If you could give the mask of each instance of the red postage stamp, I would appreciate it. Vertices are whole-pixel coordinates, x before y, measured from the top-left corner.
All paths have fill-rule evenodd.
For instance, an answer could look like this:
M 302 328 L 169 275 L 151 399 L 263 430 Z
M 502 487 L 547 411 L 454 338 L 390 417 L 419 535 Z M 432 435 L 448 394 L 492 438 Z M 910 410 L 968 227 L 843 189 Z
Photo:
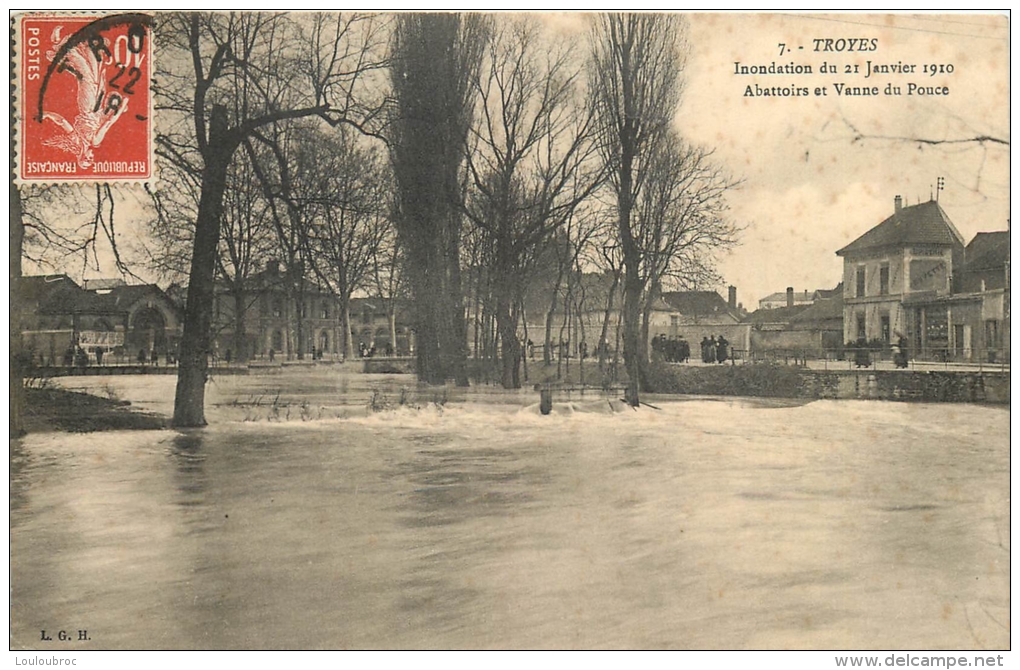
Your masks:
M 79 14 L 44 14 L 20 16 L 16 27 L 18 104 L 17 180 L 22 183 L 145 182 L 154 178 L 152 77 L 153 67 L 152 19 L 148 14 L 132 13 L 99 16 Z

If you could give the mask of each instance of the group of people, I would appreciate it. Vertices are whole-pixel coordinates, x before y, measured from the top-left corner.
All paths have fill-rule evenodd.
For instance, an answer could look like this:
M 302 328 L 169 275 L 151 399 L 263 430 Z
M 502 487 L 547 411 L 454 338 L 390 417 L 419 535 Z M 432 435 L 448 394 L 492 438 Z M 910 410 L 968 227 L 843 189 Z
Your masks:
M 653 353 L 657 354 L 667 362 L 673 363 L 678 362 L 686 362 L 689 360 L 691 351 L 689 343 L 681 336 L 674 336 L 667 338 L 666 334 L 661 334 L 652 338 L 651 342 Z
M 137 360 L 137 364 L 144 366 L 147 362 L 151 362 L 151 365 L 158 366 L 159 362 L 159 354 L 155 347 L 153 348 L 147 357 L 145 348 L 141 348 L 138 353 Z M 167 352 L 166 364 L 169 366 L 171 363 L 171 356 L 169 352 Z
M 691 347 L 682 335 L 669 337 L 663 333 L 652 338 L 651 344 L 653 352 L 668 363 L 688 362 L 691 355 Z M 710 337 L 704 337 L 701 342 L 701 359 L 703 363 L 725 363 L 731 356 L 729 343 L 722 335 Z
M 729 348 L 729 343 L 723 336 L 719 335 L 710 338 L 706 336 L 701 342 L 702 356 L 703 363 L 723 363 L 727 361 L 730 353 Z
M 72 346 L 67 348 L 64 354 L 62 362 L 65 367 L 87 367 L 90 363 L 90 359 L 86 350 L 80 346 Z M 102 356 L 101 349 L 97 349 L 97 364 L 102 365 Z
M 906 337 L 902 335 L 900 335 L 894 349 L 893 360 L 896 367 L 904 369 L 908 368 L 909 364 L 909 350 L 908 352 L 909 343 Z
M 358 349 L 360 358 L 371 358 L 377 356 L 379 352 L 375 344 L 367 345 L 363 342 L 360 342 Z M 393 356 L 394 352 L 392 344 L 387 342 L 383 345 L 382 354 L 386 356 Z
M 561 339 L 558 343 L 551 344 L 554 356 L 561 358 L 570 358 L 576 356 L 586 360 L 589 356 L 589 348 L 587 342 L 582 340 L 576 348 L 576 353 L 571 347 L 570 339 L 566 340 Z M 535 360 L 536 352 L 536 345 L 530 338 L 525 341 L 522 340 L 521 345 L 523 351 L 530 360 Z M 592 355 L 599 356 L 599 350 L 597 347 Z
M 876 352 L 877 360 L 882 360 L 882 352 L 888 348 L 892 354 L 892 361 L 895 367 L 901 369 L 908 369 L 910 360 L 909 349 L 909 341 L 902 333 L 895 342 L 890 345 L 886 345 L 881 341 L 868 341 L 862 337 L 855 342 L 846 344 L 846 350 L 852 354 L 852 359 L 856 368 L 872 367 L 873 360 L 872 353 Z

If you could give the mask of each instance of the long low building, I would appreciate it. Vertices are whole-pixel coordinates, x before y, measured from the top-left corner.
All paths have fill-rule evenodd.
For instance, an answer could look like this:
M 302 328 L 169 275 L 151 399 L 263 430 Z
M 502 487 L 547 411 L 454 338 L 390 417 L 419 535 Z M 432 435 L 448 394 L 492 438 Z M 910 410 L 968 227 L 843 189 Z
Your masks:
M 84 288 L 64 274 L 22 277 L 19 281 L 20 323 L 23 341 L 23 350 L 33 363 L 45 365 L 59 365 L 84 352 L 93 363 L 102 355 L 135 361 L 143 355 L 150 361 L 153 351 L 163 360 L 176 352 L 182 330 L 182 313 L 175 303 L 156 284 L 128 285 L 123 282 L 101 283 L 91 290 Z

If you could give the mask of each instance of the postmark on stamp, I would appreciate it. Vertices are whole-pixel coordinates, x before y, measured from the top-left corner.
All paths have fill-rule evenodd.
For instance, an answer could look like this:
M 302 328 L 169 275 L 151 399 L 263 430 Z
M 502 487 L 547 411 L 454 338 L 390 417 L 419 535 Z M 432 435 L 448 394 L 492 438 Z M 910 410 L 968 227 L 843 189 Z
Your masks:
M 60 13 L 21 15 L 16 26 L 17 104 L 18 122 L 16 176 L 18 183 L 73 183 L 150 182 L 154 179 L 152 73 L 153 65 L 152 16 L 139 13 L 104 15 Z

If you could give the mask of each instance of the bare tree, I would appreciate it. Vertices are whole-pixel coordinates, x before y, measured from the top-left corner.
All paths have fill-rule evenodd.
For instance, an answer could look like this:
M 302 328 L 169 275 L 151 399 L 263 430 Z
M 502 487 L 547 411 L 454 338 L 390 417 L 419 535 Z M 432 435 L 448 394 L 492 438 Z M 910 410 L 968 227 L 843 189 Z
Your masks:
M 572 59 L 577 51 L 568 41 L 554 43 L 543 35 L 535 19 L 525 18 L 502 22 L 489 42 L 485 64 L 473 83 L 480 101 L 474 148 L 467 156 L 473 191 L 467 211 L 474 224 L 481 228 L 491 249 L 493 306 L 501 352 L 501 384 L 506 388 L 519 388 L 522 353 L 518 330 L 524 293 L 538 250 L 600 184 L 602 170 L 597 158 L 594 116 L 580 89 L 581 65 Z
M 263 132 L 257 131 L 252 134 L 253 141 L 245 141 L 245 149 L 269 207 L 273 242 L 285 270 L 277 277 L 288 297 L 285 302 L 283 315 L 287 324 L 286 338 L 283 345 L 288 358 L 304 359 L 307 339 L 305 335 L 306 311 L 305 298 L 307 281 L 310 273 L 310 244 L 313 221 L 318 211 L 315 199 L 320 196 L 314 179 L 305 181 L 305 173 L 315 169 L 316 161 L 310 154 L 316 135 L 315 126 L 301 126 L 294 123 L 285 126 L 274 124 Z
M 407 295 L 407 289 L 401 270 L 403 262 L 396 234 L 391 226 L 382 227 L 380 240 L 371 254 L 373 287 L 376 296 L 386 301 L 389 332 L 390 346 L 393 352 L 398 352 L 397 312 L 401 299 Z
M 415 305 L 418 379 L 437 385 L 454 376 L 458 385 L 467 385 L 466 362 L 467 341 L 461 288 L 460 243 L 463 214 L 463 164 L 476 95 L 471 83 L 476 78 L 488 31 L 488 22 L 477 15 L 435 14 L 402 14 L 397 17 L 391 48 L 391 78 L 394 100 L 389 142 L 398 199 L 395 209 L 399 240 L 406 257 L 406 270 Z
M 248 314 L 258 297 L 251 280 L 266 260 L 276 253 L 271 247 L 272 235 L 267 202 L 256 180 L 250 160 L 243 154 L 233 160 L 228 170 L 216 263 L 215 280 L 223 286 L 233 302 L 227 323 L 212 324 L 214 329 L 230 329 L 233 335 L 231 346 L 235 361 L 246 361 L 253 353 L 246 338 Z M 195 231 L 194 224 L 200 192 L 196 173 L 187 167 L 167 161 L 160 172 L 161 188 L 148 191 L 155 216 L 149 222 L 148 267 L 164 279 L 173 282 L 186 281 Z
M 163 52 L 159 77 L 163 83 L 158 92 L 172 129 L 159 139 L 161 154 L 193 170 L 199 179 L 197 210 L 173 422 L 177 426 L 205 426 L 204 395 L 208 361 L 215 271 L 228 170 L 237 149 L 262 128 L 301 118 L 317 117 L 329 123 L 363 126 L 373 113 L 361 102 L 360 83 L 381 63 L 373 56 L 378 36 L 377 23 L 371 16 L 354 15 L 216 14 L 169 14 L 157 28 Z
M 609 171 L 617 206 L 619 239 L 625 269 L 623 311 L 625 364 L 629 378 L 628 401 L 633 407 L 639 404 L 638 391 L 647 384 L 647 343 L 641 340 L 640 318 L 642 295 L 641 272 L 642 256 L 639 237 L 634 224 L 634 211 L 645 181 L 646 165 L 655 146 L 666 137 L 677 112 L 682 90 L 681 77 L 685 62 L 687 28 L 685 19 L 679 15 L 635 14 L 606 14 L 596 17 L 590 36 L 591 60 L 589 89 L 595 102 L 603 138 L 603 156 Z
M 247 337 L 248 313 L 260 296 L 252 282 L 254 276 L 273 255 L 269 206 L 257 185 L 254 170 L 248 157 L 241 154 L 232 164 L 228 172 L 228 184 L 221 227 L 220 252 L 217 257 L 217 274 L 233 301 L 232 318 L 232 347 L 234 359 L 239 362 L 246 362 L 255 352 L 250 349 Z
M 735 245 L 740 229 L 728 219 L 724 195 L 738 184 L 711 161 L 711 151 L 687 143 L 673 130 L 654 147 L 647 162 L 645 184 L 639 196 L 633 219 L 635 235 L 641 258 L 639 282 L 642 288 L 641 342 L 648 343 L 650 315 L 664 288 L 688 288 L 716 281 L 715 253 Z
M 358 146 L 354 137 L 335 131 L 330 133 L 316 133 L 312 141 L 301 143 L 303 185 L 297 200 L 300 206 L 307 208 L 310 216 L 310 224 L 307 229 L 308 258 L 314 275 L 339 299 L 340 318 L 344 339 L 344 352 L 347 359 L 355 356 L 351 330 L 350 305 L 352 294 L 359 289 L 368 288 L 372 281 L 381 282 L 379 254 L 389 231 L 387 218 L 391 180 L 388 174 L 388 168 L 375 150 Z
M 617 302 L 623 270 L 622 257 L 615 233 L 614 226 L 610 224 L 601 226 L 594 232 L 587 259 L 588 263 L 599 270 L 602 289 L 599 296 L 604 306 L 596 352 L 600 372 L 605 373 L 606 365 L 611 350 L 609 346 L 609 329 Z

